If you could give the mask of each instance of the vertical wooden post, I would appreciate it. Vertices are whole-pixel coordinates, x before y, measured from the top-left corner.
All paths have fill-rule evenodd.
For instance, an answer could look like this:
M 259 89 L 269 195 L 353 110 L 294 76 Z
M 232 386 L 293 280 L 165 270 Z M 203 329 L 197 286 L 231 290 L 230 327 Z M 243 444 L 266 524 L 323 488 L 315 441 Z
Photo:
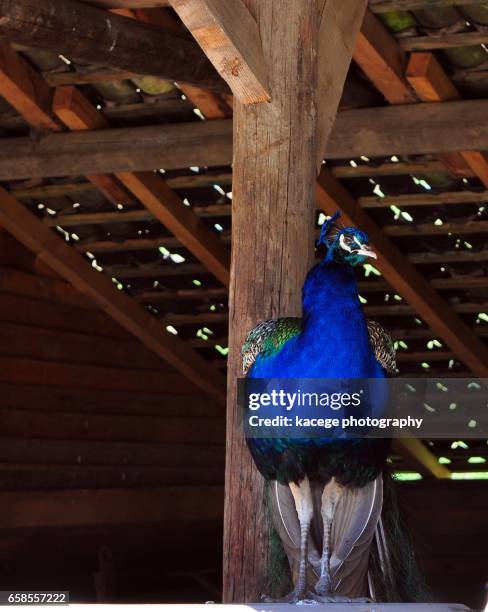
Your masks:
M 228 395 L 225 516 L 224 521 L 224 602 L 256 602 L 266 588 L 267 567 L 269 554 L 268 529 L 264 504 L 264 481 L 254 467 L 239 426 L 239 415 L 236 403 L 236 379 L 241 376 L 241 347 L 246 334 L 258 321 L 279 316 L 299 316 L 301 311 L 301 285 L 313 260 L 315 192 L 319 140 L 324 147 L 336 112 L 356 34 L 366 5 L 356 0 L 245 0 L 246 5 L 258 23 L 269 80 L 272 102 L 245 106 L 236 99 L 234 105 L 233 218 L 230 299 L 230 338 Z M 326 13 L 339 56 L 330 58 L 328 67 L 318 62 L 319 40 L 328 35 L 321 26 L 321 16 Z M 323 104 L 323 77 L 328 84 L 328 104 Z M 354 18 L 343 20 L 344 14 Z M 343 44 L 350 37 L 351 45 Z

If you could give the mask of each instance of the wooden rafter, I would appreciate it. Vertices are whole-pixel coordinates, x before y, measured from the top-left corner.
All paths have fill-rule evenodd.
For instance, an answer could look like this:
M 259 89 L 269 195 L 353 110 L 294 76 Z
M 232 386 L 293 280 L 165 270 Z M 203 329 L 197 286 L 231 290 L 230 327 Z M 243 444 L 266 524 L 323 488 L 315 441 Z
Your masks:
M 228 88 L 194 40 L 190 37 L 119 15 L 72 0 L 50 0 L 40 3 L 33 0 L 0 0 L 0 11 L 2 15 L 0 33 L 12 42 L 45 49 L 87 63 L 184 82 L 226 92 Z
M 353 58 L 376 87 L 384 96 L 386 100 L 392 104 L 404 104 L 418 102 L 416 97 L 404 76 L 404 70 L 406 62 L 405 55 L 395 39 L 371 12 L 367 9 L 362 27 L 357 39 L 354 51 Z
M 81 0 L 81 1 L 91 5 L 103 8 L 112 9 L 124 8 L 127 9 L 137 9 L 159 7 L 166 7 L 170 5 L 168 0 Z
M 317 109 L 318 117 L 317 140 L 317 173 L 320 169 L 324 156 L 324 152 L 331 133 L 332 124 L 330 108 L 335 109 L 332 117 L 336 115 L 354 49 L 360 36 L 359 31 L 364 18 L 367 2 L 355 0 L 319 0 L 319 30 L 317 55 L 318 59 L 317 70 Z M 343 32 L 349 32 L 346 37 Z M 331 29 L 331 22 L 335 24 Z M 333 56 L 335 61 L 330 62 Z
M 225 398 L 225 382 L 211 365 L 183 341 L 165 331 L 160 322 L 126 294 L 117 290 L 110 278 L 95 271 L 83 256 L 70 246 L 60 237 L 55 234 L 4 189 L 0 187 L 0 224 L 29 249 L 37 254 L 56 272 L 74 285 L 78 290 L 88 295 L 106 312 L 128 331 L 140 339 L 145 345 L 186 376 L 198 386 L 221 401 Z
M 397 248 L 385 235 L 381 229 L 348 192 L 327 170 L 323 168 L 317 186 L 317 200 L 320 207 L 330 215 L 339 208 L 343 213 L 346 222 L 361 227 L 368 235 L 378 255 L 378 265 L 384 277 L 427 323 L 477 376 L 484 377 L 488 376 L 488 350 L 451 308 L 435 291 L 416 269 L 408 262 Z
M 419 97 L 424 102 L 441 102 L 460 99 L 460 95 L 456 88 L 442 68 L 440 64 L 432 53 L 414 53 L 411 56 L 407 69 L 407 78 Z M 470 150 L 459 153 L 467 165 L 486 187 L 488 187 L 488 157 L 483 152 Z
M 185 24 L 221 76 L 228 84 L 236 97 L 246 104 L 269 101 L 270 97 L 267 74 L 258 27 L 242 0 L 228 0 L 224 3 L 220 0 L 171 0 L 171 5 Z
M 488 33 L 484 32 L 465 32 L 456 34 L 444 34 L 441 36 L 422 36 L 405 38 L 400 40 L 401 47 L 406 51 L 425 51 L 439 49 L 445 49 L 468 46 L 486 45 L 488 42 Z
M 44 83 L 35 70 L 28 65 L 12 48 L 7 41 L 1 41 L 0 46 L 0 94 L 33 126 L 41 130 L 58 130 L 62 128 L 59 123 L 52 115 L 51 109 L 52 89 Z
M 177 169 L 193 166 L 219 166 L 232 164 L 232 121 L 224 119 L 220 120 L 116 129 L 50 134 L 35 142 L 30 138 L 3 138 L 0 159 L 0 180 L 8 180 L 54 176 L 81 175 L 96 172 L 109 173 L 143 171 L 156 168 Z M 488 140 L 488 100 L 463 100 L 440 103 L 428 103 L 343 111 L 338 114 L 325 151 L 325 157 L 329 159 L 348 159 L 365 155 L 373 157 L 386 155 L 435 154 L 439 151 L 482 150 Z
M 207 227 L 190 208 L 184 206 L 180 198 L 167 185 L 162 177 L 152 171 L 144 173 L 118 173 L 117 177 L 121 182 L 145 207 L 157 219 L 191 252 L 225 285 L 229 284 L 230 255 L 218 236 Z M 106 128 L 110 125 L 100 112 L 74 87 L 65 87 L 56 89 L 53 104 L 53 110 L 57 117 L 68 127 L 73 130 L 84 130 Z
M 7 41 L 3 41 L 0 45 L 0 95 L 6 99 L 33 128 L 58 132 L 63 130 L 62 124 L 51 111 L 53 91 L 23 57 L 12 48 Z M 114 177 L 94 175 L 88 175 L 88 179 L 97 188 L 113 203 L 131 204 L 133 200 Z
M 178 81 L 177 86 L 183 93 L 206 118 L 224 118 L 232 116 L 232 109 L 225 100 L 225 95 L 220 94 L 206 89 Z M 179 33 L 184 26 L 168 11 L 162 9 L 147 11 L 138 7 L 138 10 L 128 9 L 112 9 L 134 19 L 138 19 L 146 23 L 156 25 L 167 28 Z
M 387 176 L 420 175 L 441 172 L 446 168 L 440 161 L 421 161 L 419 162 L 401 162 L 370 165 L 365 164 L 356 166 L 346 165 L 331 166 L 331 171 L 336 178 L 378 177 Z M 65 195 L 74 196 L 93 190 L 92 184 L 83 182 L 57 184 L 28 187 L 17 187 L 11 190 L 12 194 L 19 199 L 39 198 L 41 200 Z M 181 175 L 176 177 L 166 179 L 167 185 L 173 189 L 190 189 L 200 187 L 208 187 L 215 184 L 223 186 L 231 186 L 232 176 L 231 172 L 217 173 L 208 172 L 204 174 Z M 425 202 L 430 201 L 426 198 L 437 198 L 435 203 L 447 203 L 454 202 L 454 197 L 461 197 L 463 202 L 467 197 L 480 198 L 475 201 L 481 201 L 481 197 L 485 197 L 484 201 L 488 200 L 488 191 L 486 197 L 481 194 L 463 191 L 431 195 L 426 194 Z M 422 198 L 422 194 L 411 194 L 408 199 L 418 205 L 417 198 Z M 212 119 L 212 111 L 200 109 L 207 119 Z M 473 171 L 465 176 L 475 176 Z M 381 198 L 375 198 L 379 206 Z M 217 118 L 223 118 L 220 114 Z
M 407 59 L 405 52 L 395 38 L 372 12 L 368 9 L 355 47 L 354 59 L 374 85 L 383 95 L 389 103 L 394 105 L 419 102 L 419 98 L 405 76 L 405 70 Z M 456 153 L 449 153 L 439 156 L 446 168 L 454 175 L 465 175 L 468 168 L 461 156 Z
M 418 10 L 424 8 L 443 8 L 453 6 L 457 6 L 481 4 L 485 0 L 384 0 L 372 2 L 371 5 L 370 10 L 379 14 L 395 11 Z M 131 0 L 116 0 L 130 3 Z M 110 1 L 112 0 L 99 0 L 101 2 Z M 133 0 L 133 4 L 137 2 L 137 0 Z M 149 2 L 151 0 L 145 0 Z
M 135 198 L 129 195 L 130 191 L 137 199 L 145 201 L 150 212 L 150 218 L 157 218 L 167 226 L 195 256 L 202 260 L 224 284 L 228 284 L 229 270 L 229 256 L 227 250 L 215 235 L 202 224 L 190 209 L 184 208 L 178 197 L 165 184 L 163 179 L 151 173 L 135 175 L 125 174 L 120 177 L 120 182 L 116 177 L 104 175 L 88 175 L 89 180 L 114 202 L 125 204 L 134 202 Z M 72 87 L 59 88 L 54 96 L 42 79 L 7 43 L 3 43 L 3 75 L 9 75 L 0 81 L 0 92 L 24 115 L 25 119 L 34 125 L 38 126 L 38 117 L 47 118 L 52 129 L 61 130 L 63 124 L 73 130 L 90 129 L 98 129 L 108 127 L 108 123 L 101 113 L 87 101 L 79 91 Z M 132 215 L 137 216 L 145 211 L 133 211 Z M 127 192 L 122 186 L 123 182 L 127 183 Z M 49 108 L 52 99 L 53 113 Z
M 437 478 L 442 479 L 447 479 L 451 478 L 451 473 L 445 465 L 441 465 L 434 454 L 418 439 L 414 437 L 410 438 L 394 439 L 393 448 L 402 455 L 414 461 L 421 471 Z

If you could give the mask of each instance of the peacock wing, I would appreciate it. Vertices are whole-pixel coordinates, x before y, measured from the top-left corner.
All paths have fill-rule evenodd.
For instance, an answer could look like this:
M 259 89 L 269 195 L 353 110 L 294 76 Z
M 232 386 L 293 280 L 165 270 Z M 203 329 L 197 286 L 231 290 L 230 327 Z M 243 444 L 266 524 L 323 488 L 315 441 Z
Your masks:
M 242 363 L 243 375 L 247 374 L 259 355 L 270 355 L 279 351 L 286 342 L 300 333 L 301 329 L 301 318 L 286 317 L 284 318 L 267 320 L 260 323 L 251 330 L 248 334 L 242 348 Z
M 370 340 L 376 359 L 388 374 L 392 376 L 392 375 L 396 374 L 396 353 L 393 340 L 390 334 L 377 322 L 368 318 L 366 321 Z

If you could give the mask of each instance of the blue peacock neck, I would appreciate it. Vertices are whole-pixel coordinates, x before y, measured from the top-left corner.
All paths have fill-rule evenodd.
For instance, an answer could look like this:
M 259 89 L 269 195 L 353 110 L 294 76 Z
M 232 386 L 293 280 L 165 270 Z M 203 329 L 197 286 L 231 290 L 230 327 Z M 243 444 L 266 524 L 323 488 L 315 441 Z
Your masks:
M 334 320 L 338 318 L 346 319 L 351 316 L 351 310 L 356 310 L 362 317 L 362 313 L 357 293 L 357 285 L 352 266 L 324 260 L 310 271 L 304 284 L 302 294 L 303 316 L 304 321 L 316 324 L 322 321 L 330 326 L 332 316 Z

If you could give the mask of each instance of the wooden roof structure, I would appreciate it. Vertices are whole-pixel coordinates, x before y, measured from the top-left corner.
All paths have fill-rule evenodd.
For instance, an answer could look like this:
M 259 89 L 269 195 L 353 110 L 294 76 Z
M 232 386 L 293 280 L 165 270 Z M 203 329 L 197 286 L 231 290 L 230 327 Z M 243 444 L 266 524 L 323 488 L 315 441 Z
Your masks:
M 51 466 L 43 474 L 46 489 L 66 482 L 52 466 L 85 456 L 105 466 L 106 482 L 89 465 L 71 477 L 79 489 L 101 483 L 108 495 L 120 472 L 112 466 L 129 465 L 125 478 L 138 485 L 200 484 L 222 491 L 227 358 L 229 343 L 228 328 L 239 312 L 228 306 L 231 277 L 231 239 L 246 245 L 254 236 L 245 221 L 255 210 L 240 211 L 233 202 L 236 126 L 250 124 L 249 106 L 272 98 L 258 28 L 243 4 L 228 12 L 211 0 L 45 0 L 0 0 L 0 122 L 1 332 L 3 337 L 0 409 L 5 438 L 2 478 L 8 489 L 29 478 L 23 463 Z M 359 288 L 365 312 L 390 330 L 397 344 L 399 376 L 488 377 L 488 7 L 476 0 L 370 0 L 365 15 L 354 16 L 359 30 L 343 91 L 337 87 L 338 113 L 330 134 L 319 132 L 314 232 L 335 209 L 367 232 L 378 255 L 378 264 L 358 271 Z M 466 449 L 453 441 L 397 442 L 392 460 L 395 469 L 448 480 L 452 473 L 486 472 L 486 466 L 469 459 L 486 455 L 486 440 L 471 441 Z M 304 238 L 291 208 L 289 225 L 296 241 L 286 265 L 304 268 L 299 239 L 313 241 L 312 228 Z M 177 421 L 184 417 L 206 419 L 197 435 Z M 163 401 L 171 427 L 161 422 L 154 402 Z M 134 430 L 136 405 L 144 405 L 145 423 Z M 77 415 L 59 420 L 56 415 L 68 401 Z M 161 443 L 171 431 L 173 466 Z M 150 472 L 138 469 L 146 452 L 153 458 Z M 54 411 L 41 414 L 28 408 L 39 401 Z M 217 503 L 208 507 L 209 520 L 222 517 Z M 87 401 L 90 407 L 90 432 L 83 431 Z M 318 111 L 335 117 L 334 100 Z M 209 29 L 217 27 L 219 45 L 212 45 Z M 183 457 L 203 468 L 190 473 Z M 240 194 L 250 177 L 238 176 Z M 236 26 L 247 23 L 245 41 Z M 193 447 L 203 435 L 208 448 Z M 55 422 L 57 442 L 48 438 Z M 278 266 L 270 250 L 268 267 Z M 119 445 L 130 443 L 131 455 Z M 265 180 L 253 188 L 266 190 Z M 121 502 L 109 499 L 109 509 Z

